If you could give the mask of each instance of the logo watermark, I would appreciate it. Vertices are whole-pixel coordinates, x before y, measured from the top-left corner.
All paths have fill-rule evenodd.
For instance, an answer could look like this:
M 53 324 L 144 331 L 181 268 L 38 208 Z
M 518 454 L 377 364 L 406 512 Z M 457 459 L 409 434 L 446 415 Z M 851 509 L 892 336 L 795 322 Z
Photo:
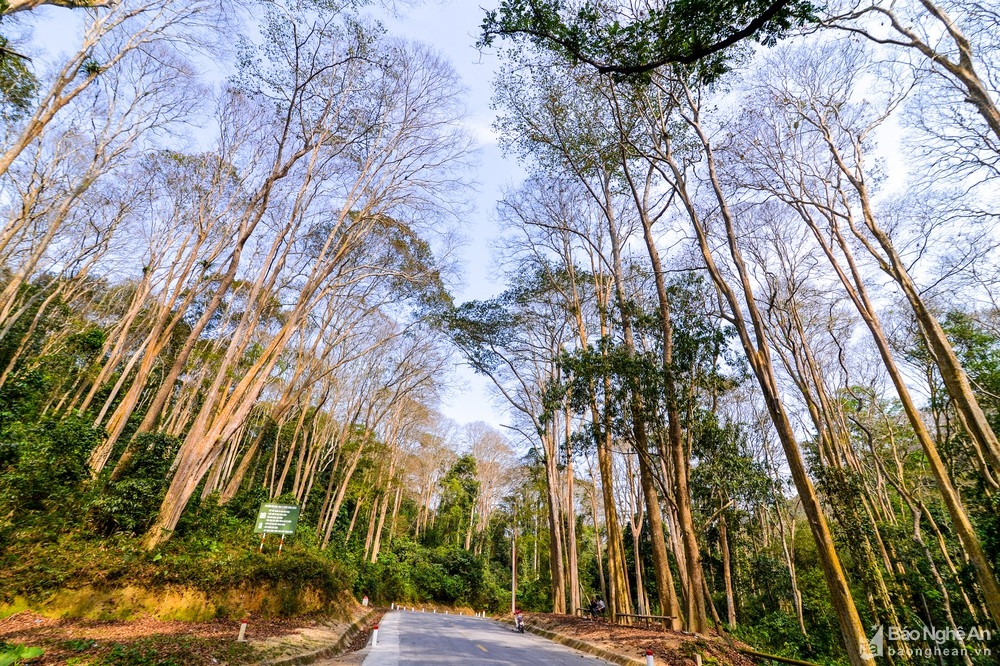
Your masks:
M 993 639 L 991 630 L 978 627 L 966 628 L 938 628 L 925 626 L 917 628 L 880 625 L 871 628 L 874 633 L 869 639 L 869 648 L 873 657 L 896 656 L 915 658 L 929 658 L 955 656 L 991 656 L 991 650 L 984 643 Z

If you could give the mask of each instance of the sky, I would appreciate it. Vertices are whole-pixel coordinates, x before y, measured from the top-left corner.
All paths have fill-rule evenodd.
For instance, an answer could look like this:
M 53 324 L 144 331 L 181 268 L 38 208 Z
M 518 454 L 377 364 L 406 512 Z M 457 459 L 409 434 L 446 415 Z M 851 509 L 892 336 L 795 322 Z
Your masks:
M 410 38 L 433 47 L 451 63 L 467 87 L 468 127 L 478 141 L 480 167 L 474 177 L 478 184 L 474 211 L 464 231 L 468 238 L 464 253 L 464 286 L 455 294 L 456 302 L 487 298 L 498 294 L 490 243 L 498 234 L 493 212 L 504 186 L 517 183 L 525 176 L 514 157 L 505 158 L 497 143 L 492 127 L 495 115 L 490 106 L 492 80 L 500 62 L 493 53 L 474 48 L 485 11 L 478 3 L 467 0 L 429 0 L 423 4 L 407 9 L 405 15 L 384 20 L 390 33 Z M 504 410 L 498 407 L 496 396 L 490 390 L 490 382 L 463 364 L 456 367 L 457 387 L 446 398 L 441 411 L 448 417 L 460 423 L 483 421 L 499 427 L 505 420 Z
M 491 84 L 499 61 L 491 52 L 475 49 L 479 27 L 485 11 L 478 3 L 467 0 L 426 0 L 401 9 L 396 16 L 381 17 L 390 34 L 421 42 L 437 50 L 454 68 L 466 85 L 467 128 L 477 140 L 479 169 L 471 176 L 478 183 L 473 197 L 474 209 L 462 230 L 468 241 L 462 252 L 462 282 L 454 295 L 457 302 L 488 298 L 498 293 L 490 245 L 498 233 L 493 214 L 494 208 L 504 186 L 519 182 L 525 174 L 514 158 L 505 158 L 498 146 L 492 127 L 494 113 L 490 108 Z M 461 424 L 482 420 L 498 428 L 505 420 L 505 413 L 491 390 L 489 380 L 476 374 L 456 356 L 454 387 L 445 395 L 441 410 L 445 416 Z M 79 39 L 81 12 L 73 10 L 44 6 L 31 13 L 35 41 L 32 51 L 37 66 L 43 66 L 47 58 L 69 50 Z

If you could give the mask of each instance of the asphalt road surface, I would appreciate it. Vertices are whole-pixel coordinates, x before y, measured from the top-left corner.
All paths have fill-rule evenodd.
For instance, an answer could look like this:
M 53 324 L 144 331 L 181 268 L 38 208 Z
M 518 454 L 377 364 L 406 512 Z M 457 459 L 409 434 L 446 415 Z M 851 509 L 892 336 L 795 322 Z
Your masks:
M 610 665 L 610 663 L 578 652 L 529 633 L 519 634 L 511 627 L 485 618 L 404 611 L 386 613 L 379 625 L 378 644 L 370 647 L 362 666 L 419 666 L 496 665 L 525 666 L 536 664 L 547 666 L 571 666 Z

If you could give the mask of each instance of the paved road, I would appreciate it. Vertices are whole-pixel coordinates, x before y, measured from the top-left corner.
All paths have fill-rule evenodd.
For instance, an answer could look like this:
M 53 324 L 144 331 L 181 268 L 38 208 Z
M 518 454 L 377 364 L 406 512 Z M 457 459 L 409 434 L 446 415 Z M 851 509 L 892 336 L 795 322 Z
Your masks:
M 404 611 L 386 613 L 381 622 L 377 646 L 370 647 L 363 666 L 420 666 L 495 665 L 524 666 L 534 664 L 549 666 L 587 666 L 594 665 L 611 666 L 608 662 L 583 654 L 529 633 L 517 634 L 512 628 L 491 620 L 473 617 Z

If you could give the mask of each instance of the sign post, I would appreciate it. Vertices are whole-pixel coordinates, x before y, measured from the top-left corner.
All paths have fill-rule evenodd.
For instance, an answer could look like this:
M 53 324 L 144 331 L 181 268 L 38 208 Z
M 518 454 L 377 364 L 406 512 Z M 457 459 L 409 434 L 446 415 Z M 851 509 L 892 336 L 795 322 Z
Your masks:
M 266 503 L 261 503 L 255 525 L 254 533 L 258 533 L 262 535 L 260 547 L 260 552 L 263 552 L 264 543 L 267 534 L 281 534 L 278 553 L 283 549 L 284 537 L 295 533 L 300 512 L 299 507 L 294 505 L 286 505 Z

